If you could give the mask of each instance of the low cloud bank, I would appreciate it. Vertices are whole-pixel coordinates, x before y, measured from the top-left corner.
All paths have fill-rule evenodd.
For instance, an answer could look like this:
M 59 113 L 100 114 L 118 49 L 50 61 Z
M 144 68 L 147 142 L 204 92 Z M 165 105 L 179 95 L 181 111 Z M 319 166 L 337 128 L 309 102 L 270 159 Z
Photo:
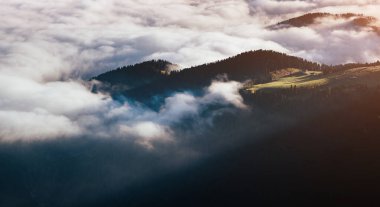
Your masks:
M 158 112 L 136 103 L 132 100 L 122 103 L 114 101 L 109 97 L 103 94 L 92 94 L 84 84 L 76 82 L 60 82 L 38 83 L 33 81 L 7 77 L 1 81 L 0 94 L 4 99 L 0 104 L 2 108 L 0 112 L 0 122 L 5 124 L 0 125 L 0 140 L 8 142 L 42 140 L 60 138 L 68 138 L 84 136 L 103 138 L 128 138 L 135 137 L 135 142 L 153 149 L 152 143 L 156 141 L 176 141 L 171 126 L 176 123 L 180 123 L 183 119 L 191 117 L 201 122 L 203 118 L 199 115 L 211 105 L 217 105 L 227 107 L 246 108 L 242 98 L 238 92 L 241 86 L 239 82 L 231 82 L 215 81 L 206 89 L 201 97 L 196 97 L 190 93 L 175 93 L 166 99 Z M 7 88 L 7 85 L 16 83 L 20 81 L 24 84 L 19 87 Z M 211 124 L 213 116 L 209 116 L 207 122 Z
M 115 101 L 105 94 L 94 94 L 89 91 L 90 85 L 86 80 L 92 76 L 119 66 L 151 59 L 166 59 L 183 67 L 200 64 L 225 58 L 247 50 L 270 49 L 328 64 L 352 62 L 372 62 L 379 58 L 380 50 L 376 43 L 380 41 L 380 35 L 366 27 L 360 28 L 350 26 L 349 21 L 337 21 L 329 19 L 322 19 L 314 26 L 298 28 L 285 28 L 274 31 L 267 28 L 268 25 L 295 15 L 316 11 L 347 12 L 358 12 L 367 11 L 366 15 L 378 16 L 379 4 L 375 1 L 301 1 L 249 0 L 245 1 L 227 0 L 197 1 L 184 0 L 134 1 L 104 0 L 66 1 L 52 2 L 45 0 L 28 1 L 22 0 L 0 1 L 0 11 L 3 16 L 0 26 L 0 114 L 0 141 L 7 142 L 61 139 L 85 136 L 98 138 L 127 137 L 135 143 L 148 149 L 154 149 L 157 143 L 176 143 L 178 130 L 188 119 L 199 120 L 199 125 L 212 124 L 212 119 L 226 109 L 237 108 L 245 110 L 246 107 L 237 91 L 241 84 L 234 82 L 215 82 L 205 90 L 203 96 L 196 96 L 191 93 L 175 93 L 166 99 L 159 111 L 152 110 L 130 100 L 125 103 Z M 212 111 L 206 110 L 215 105 L 220 106 Z

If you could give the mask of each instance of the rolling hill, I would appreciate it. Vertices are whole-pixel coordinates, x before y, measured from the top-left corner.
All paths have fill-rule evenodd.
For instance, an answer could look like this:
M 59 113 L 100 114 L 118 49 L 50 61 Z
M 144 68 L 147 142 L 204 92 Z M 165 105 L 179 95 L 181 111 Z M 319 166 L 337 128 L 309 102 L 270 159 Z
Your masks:
M 353 86 L 360 85 L 365 85 L 368 87 L 375 87 L 380 86 L 380 66 L 379 65 L 375 66 L 363 67 L 354 68 L 333 73 L 329 73 L 325 74 L 319 71 L 302 71 L 298 69 L 293 69 L 293 73 L 279 78 L 270 82 L 261 84 L 252 85 L 247 87 L 247 91 L 248 90 L 254 93 L 261 90 L 272 90 L 288 88 L 293 87 L 305 88 L 326 87 Z
M 316 63 L 297 57 L 291 56 L 281 53 L 265 50 L 260 50 L 246 52 L 226 59 L 181 70 L 176 70 L 178 66 L 169 62 L 161 60 L 155 60 L 129 66 L 119 68 L 93 78 L 92 80 L 100 81 L 102 84 L 95 84 L 93 91 L 104 91 L 110 93 L 116 98 L 121 95 L 132 98 L 141 102 L 148 103 L 154 98 L 169 96 L 172 92 L 187 91 L 200 92 L 214 80 L 219 78 L 242 82 L 246 82 L 247 90 L 253 91 L 266 88 L 285 88 L 293 86 L 303 87 L 311 87 L 322 86 L 327 83 L 334 82 L 336 77 L 343 73 L 348 73 L 351 69 L 365 67 L 374 67 L 380 65 L 380 62 L 369 64 L 349 64 L 330 66 Z M 171 69 L 169 73 L 168 68 Z
M 169 73 L 163 73 L 162 71 L 169 66 L 174 65 L 166 61 L 151 61 L 131 66 L 123 67 L 100 75 L 92 79 L 104 83 L 97 87 L 97 90 L 105 90 L 115 95 L 120 94 L 140 100 L 145 101 L 151 97 L 157 95 L 167 94 L 173 91 L 200 90 L 209 85 L 213 80 L 223 76 L 227 76 L 229 80 L 239 81 L 243 82 L 249 80 L 255 83 L 264 83 L 272 81 L 271 72 L 287 68 L 299 68 L 306 70 L 320 71 L 329 69 L 329 66 L 316 63 L 297 57 L 291 56 L 281 53 L 265 50 L 259 50 L 242 53 L 230 58 L 215 62 L 180 70 L 174 70 Z

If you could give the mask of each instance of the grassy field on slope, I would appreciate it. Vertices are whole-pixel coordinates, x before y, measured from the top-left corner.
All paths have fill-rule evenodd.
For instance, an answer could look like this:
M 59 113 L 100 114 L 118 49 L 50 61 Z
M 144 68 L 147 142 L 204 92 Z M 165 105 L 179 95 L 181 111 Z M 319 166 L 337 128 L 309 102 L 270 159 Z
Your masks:
M 271 90 L 289 88 L 293 87 L 302 88 L 308 87 L 309 88 L 323 86 L 330 87 L 357 85 L 359 84 L 368 86 L 369 87 L 375 87 L 380 85 L 380 66 L 372 67 L 357 68 L 335 73 L 331 74 L 324 74 L 319 71 L 304 71 L 297 69 L 286 69 L 278 71 L 272 73 L 272 77 L 273 81 L 268 83 L 260 84 L 252 85 L 254 84 L 248 84 L 245 89 L 253 93 L 254 93 L 260 90 Z

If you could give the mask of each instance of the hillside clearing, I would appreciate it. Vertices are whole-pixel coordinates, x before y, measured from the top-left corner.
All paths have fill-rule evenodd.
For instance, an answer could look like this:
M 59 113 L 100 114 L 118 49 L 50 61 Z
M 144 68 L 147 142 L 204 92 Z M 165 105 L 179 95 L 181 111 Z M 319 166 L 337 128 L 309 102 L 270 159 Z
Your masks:
M 271 74 L 274 81 L 262 84 L 250 85 L 245 88 L 252 93 L 262 90 L 281 89 L 294 87 L 301 88 L 324 86 L 335 87 L 343 85 L 364 85 L 370 87 L 376 87 L 380 85 L 380 69 L 379 65 L 374 67 L 368 67 L 356 68 L 352 69 L 331 74 L 324 74 L 319 71 L 304 71 L 297 69 L 285 69 L 278 72 Z M 288 73 L 290 75 L 283 75 Z

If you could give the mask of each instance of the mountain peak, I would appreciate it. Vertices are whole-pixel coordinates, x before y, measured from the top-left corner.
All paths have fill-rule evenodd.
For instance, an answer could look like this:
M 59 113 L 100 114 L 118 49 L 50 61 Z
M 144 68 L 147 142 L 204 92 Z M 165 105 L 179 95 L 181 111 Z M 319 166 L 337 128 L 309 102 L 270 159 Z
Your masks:
M 166 60 L 158 59 L 154 59 L 152 60 L 146 61 L 133 65 L 120 67 L 115 70 L 129 70 L 127 71 L 135 70 L 139 70 L 139 72 L 144 72 L 163 73 L 170 72 L 174 70 L 178 70 L 179 68 L 179 66 L 170 62 Z
M 151 60 L 136 64 L 127 66 L 120 67 L 116 69 L 102 74 L 96 77 L 92 78 L 92 79 L 100 81 L 107 84 L 115 85 L 128 83 L 128 88 L 133 88 L 142 85 L 146 84 L 164 77 L 168 75 L 173 71 L 179 70 L 179 66 L 168 61 L 159 59 L 157 60 Z

